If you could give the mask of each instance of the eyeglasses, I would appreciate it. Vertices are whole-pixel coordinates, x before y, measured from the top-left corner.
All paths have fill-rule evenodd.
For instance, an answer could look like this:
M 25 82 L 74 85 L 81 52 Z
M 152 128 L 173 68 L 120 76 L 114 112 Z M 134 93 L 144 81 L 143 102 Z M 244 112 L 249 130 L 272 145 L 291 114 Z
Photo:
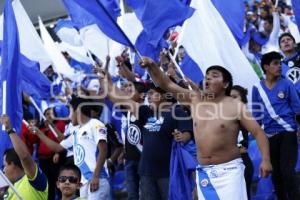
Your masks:
M 74 184 L 78 182 L 78 178 L 73 176 L 62 176 L 58 177 L 58 182 L 63 183 L 65 183 L 68 179 L 69 181 L 69 182 Z

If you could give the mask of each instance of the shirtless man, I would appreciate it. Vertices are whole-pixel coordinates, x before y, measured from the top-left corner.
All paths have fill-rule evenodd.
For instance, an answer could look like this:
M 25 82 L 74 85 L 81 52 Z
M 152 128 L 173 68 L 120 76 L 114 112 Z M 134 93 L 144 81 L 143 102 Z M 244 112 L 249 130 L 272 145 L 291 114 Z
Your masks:
M 232 79 L 231 75 L 225 68 L 218 66 L 213 66 L 207 69 L 204 82 L 203 91 L 191 91 L 180 87 L 173 83 L 156 65 L 151 59 L 144 58 L 140 64 L 147 69 L 154 82 L 167 91 L 171 92 L 177 100 L 184 104 L 190 105 L 194 124 L 194 132 L 197 149 L 197 159 L 199 163 L 197 170 L 197 186 L 199 199 L 223 199 L 240 200 L 247 199 L 246 188 L 244 178 L 244 168 L 236 142 L 240 125 L 246 128 L 255 138 L 262 154 L 262 162 L 260 166 L 260 176 L 267 177 L 272 169 L 270 162 L 269 149 L 269 143 L 263 131 L 241 101 L 235 100 L 229 96 L 232 84 Z

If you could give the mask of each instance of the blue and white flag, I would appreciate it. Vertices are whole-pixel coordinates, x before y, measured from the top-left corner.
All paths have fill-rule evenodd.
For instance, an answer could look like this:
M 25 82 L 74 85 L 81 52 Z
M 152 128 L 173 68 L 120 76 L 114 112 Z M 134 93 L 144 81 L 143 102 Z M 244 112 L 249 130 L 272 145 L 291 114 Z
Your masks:
M 245 56 L 242 52 L 239 46 L 225 22 L 210 0 L 192 0 L 191 7 L 195 8 L 196 10 L 191 18 L 187 19 L 184 24 L 178 39 L 178 45 L 182 45 L 185 49 L 190 57 L 194 60 L 201 69 L 204 75 L 207 69 L 207 68 L 213 65 L 219 65 L 224 67 L 233 75 L 233 82 L 246 88 L 250 91 L 252 88 L 253 84 L 259 81 L 258 77 Z
M 108 10 L 110 7 L 106 8 L 105 6 L 109 5 L 102 2 L 103 1 L 93 0 L 86 1 L 78 0 L 63 0 L 65 6 L 74 24 L 80 29 L 89 25 L 96 24 L 103 33 L 110 38 L 120 43 L 133 48 L 132 44 L 124 33 L 120 28 L 116 22 L 116 16 Z
M 47 77 L 40 71 L 40 67 L 38 62 L 30 60 L 23 55 L 21 53 L 20 57 L 21 67 L 21 90 L 31 96 L 36 98 L 43 99 L 47 99 L 51 97 L 50 89 L 51 87 L 51 83 Z M 2 53 L 2 51 L 3 41 L 0 41 L 0 53 Z
M 71 20 L 63 19 L 59 19 L 56 24 L 54 31 L 56 34 L 60 39 L 62 41 L 74 46 L 82 46 L 82 42 L 79 34 L 77 29 L 76 29 L 74 24 Z
M 195 61 L 191 59 L 191 57 L 187 54 L 186 53 L 183 59 L 181 64 L 180 65 L 181 71 L 182 69 L 183 74 L 195 83 L 198 84 L 202 81 L 204 77 L 202 72 L 200 68 Z

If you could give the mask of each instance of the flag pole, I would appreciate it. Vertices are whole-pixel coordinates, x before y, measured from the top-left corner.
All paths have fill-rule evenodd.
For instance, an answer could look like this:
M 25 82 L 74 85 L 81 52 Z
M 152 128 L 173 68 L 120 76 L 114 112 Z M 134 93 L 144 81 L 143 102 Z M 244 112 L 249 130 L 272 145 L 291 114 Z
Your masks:
M 6 182 L 16 195 L 17 196 L 19 200 L 23 200 L 23 199 L 17 190 L 14 186 L 3 173 L 1 169 L 0 171 L 0 175 L 5 182 Z
M 178 71 L 182 77 L 184 81 L 188 83 L 188 86 L 189 90 L 193 90 L 192 88 L 186 79 L 184 74 L 179 65 L 175 59 L 171 54 L 169 50 L 168 51 L 168 55 L 170 58 L 172 62 L 175 66 Z
M 25 120 L 23 119 L 22 121 L 25 125 L 27 128 L 29 125 L 29 123 Z
M 101 1 L 96 1 L 99 6 L 103 9 L 105 13 L 109 18 L 115 25 L 117 28 L 123 35 L 127 41 L 130 45 L 130 46 L 134 51 L 140 60 L 142 60 L 142 56 L 138 50 L 133 44 L 128 37 L 124 32 L 120 26 L 119 26 L 106 9 L 104 5 L 103 5 Z
M 31 102 L 37 110 L 39 112 L 40 116 L 42 116 L 43 119 L 46 120 L 46 118 L 42 111 L 41 110 L 36 103 L 34 99 L 30 96 L 31 97 L 29 97 Z M 49 126 L 49 127 L 51 131 L 52 131 L 56 138 L 57 137 L 58 139 L 58 135 L 50 123 Z
M 2 115 L 6 114 L 6 98 L 7 94 L 5 93 L 7 93 L 6 88 L 7 90 L 7 83 L 5 79 L 2 84 L 2 91 L 3 89 L 2 94 Z M 2 125 L 2 130 L 5 131 L 5 127 L 6 126 Z

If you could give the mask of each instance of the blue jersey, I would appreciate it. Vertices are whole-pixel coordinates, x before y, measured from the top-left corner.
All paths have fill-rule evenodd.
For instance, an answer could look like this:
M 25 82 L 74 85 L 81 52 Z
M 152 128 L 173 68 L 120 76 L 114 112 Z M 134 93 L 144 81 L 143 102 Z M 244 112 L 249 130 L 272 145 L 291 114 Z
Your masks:
M 263 100 L 262 95 L 256 86 L 253 87 L 252 93 L 253 107 L 252 106 L 253 111 L 253 115 L 257 120 L 260 124 L 264 126 L 264 129 L 267 134 L 274 134 L 272 133 L 287 131 L 287 130 L 283 125 L 278 122 L 278 118 L 281 118 L 293 131 L 297 131 L 297 124 L 295 118 L 295 116 L 300 114 L 300 102 L 299 97 L 296 91 L 295 87 L 291 81 L 281 78 L 272 89 L 268 89 L 263 81 L 260 82 L 261 87 L 265 93 L 270 103 L 268 109 L 266 104 Z M 275 119 L 271 117 L 270 109 L 274 111 L 277 117 Z M 259 112 L 259 106 L 256 104 L 259 103 L 262 105 L 262 109 Z

